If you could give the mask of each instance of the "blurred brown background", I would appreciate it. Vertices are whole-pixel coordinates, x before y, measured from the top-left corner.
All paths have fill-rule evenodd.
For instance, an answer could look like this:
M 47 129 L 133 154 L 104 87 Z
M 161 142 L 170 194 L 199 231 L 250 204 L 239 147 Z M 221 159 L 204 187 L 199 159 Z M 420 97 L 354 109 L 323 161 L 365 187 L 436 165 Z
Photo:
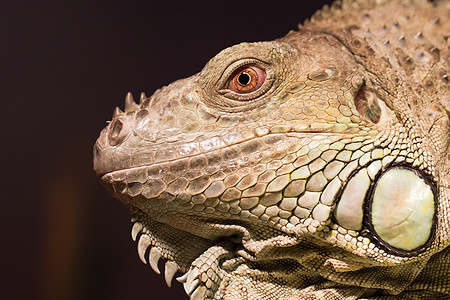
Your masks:
M 200 71 L 209 58 L 225 47 L 244 41 L 270 40 L 284 35 L 327 1 L 79 1 L 4 1 L 0 6 L 0 98 L 2 106 L 0 135 L 1 151 L 1 175 L 2 205 L 0 209 L 1 242 L 0 263 L 0 299 L 161 299 L 187 299 L 181 284 L 175 283 L 171 289 L 165 287 L 163 276 L 158 276 L 138 259 L 136 247 L 130 236 L 130 218 L 126 207 L 106 194 L 92 172 L 92 147 L 99 133 L 111 116 L 115 105 L 122 107 L 125 94 L 130 90 L 137 98 L 142 90 L 149 95 L 157 88 Z

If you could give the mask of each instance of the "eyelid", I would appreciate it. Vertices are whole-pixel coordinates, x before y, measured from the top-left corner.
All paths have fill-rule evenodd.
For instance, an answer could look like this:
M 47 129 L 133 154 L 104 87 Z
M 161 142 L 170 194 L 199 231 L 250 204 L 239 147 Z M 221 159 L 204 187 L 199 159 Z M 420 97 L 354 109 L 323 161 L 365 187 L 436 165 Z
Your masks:
M 246 58 L 234 62 L 228 65 L 218 79 L 215 84 L 217 93 L 223 97 L 231 101 L 245 102 L 251 101 L 257 99 L 266 93 L 272 88 L 275 81 L 275 72 L 269 63 L 263 61 L 255 58 Z M 242 67 L 248 65 L 254 66 L 264 70 L 265 74 L 265 78 L 264 82 L 261 87 L 253 91 L 245 93 L 239 93 L 228 89 L 229 80 L 231 75 L 237 70 Z M 229 105 L 235 106 L 238 104 L 234 103 Z
M 265 62 L 255 58 L 246 58 L 248 59 L 244 59 L 236 61 L 235 61 L 227 66 L 220 77 L 217 81 L 217 86 L 218 86 L 220 90 L 225 89 L 227 89 L 227 87 L 229 80 L 230 76 L 239 69 L 244 66 L 249 65 L 256 66 L 265 70 L 266 70 L 266 74 L 269 67 L 269 65 Z

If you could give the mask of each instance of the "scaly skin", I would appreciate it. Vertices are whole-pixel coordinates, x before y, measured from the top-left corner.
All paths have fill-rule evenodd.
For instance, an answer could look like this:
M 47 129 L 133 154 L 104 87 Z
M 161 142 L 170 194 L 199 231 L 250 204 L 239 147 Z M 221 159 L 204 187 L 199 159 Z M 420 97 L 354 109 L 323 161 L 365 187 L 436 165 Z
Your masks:
M 192 299 L 389 299 L 448 299 L 450 295 L 450 259 L 449 244 L 450 224 L 449 123 L 450 107 L 449 84 L 450 53 L 448 40 L 450 8 L 449 2 L 439 2 L 433 5 L 422 1 L 367 1 L 336 2 L 331 8 L 325 7 L 296 31 L 272 42 L 244 43 L 223 50 L 209 62 L 200 73 L 162 88 L 148 98 L 143 95 L 137 105 L 129 94 L 125 102 L 125 112 L 116 109 L 111 122 L 102 132 L 94 148 L 94 168 L 106 189 L 131 209 L 133 225 L 132 236 L 137 239 L 140 258 L 148 262 L 157 272 L 159 258 L 166 259 L 165 276 L 169 285 L 176 270 L 187 273 L 179 279 Z M 240 66 L 251 66 L 263 72 L 258 78 L 262 84 L 254 90 L 235 92 L 230 84 Z

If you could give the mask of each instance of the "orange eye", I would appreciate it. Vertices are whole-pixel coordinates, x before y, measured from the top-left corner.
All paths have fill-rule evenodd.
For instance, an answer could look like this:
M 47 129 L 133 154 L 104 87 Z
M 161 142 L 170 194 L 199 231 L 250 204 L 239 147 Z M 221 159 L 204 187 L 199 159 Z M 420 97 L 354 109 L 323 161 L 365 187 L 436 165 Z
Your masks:
M 240 68 L 233 73 L 228 84 L 228 89 L 238 93 L 247 93 L 255 91 L 261 87 L 265 80 L 265 71 L 262 69 L 255 66 L 249 66 L 247 65 Z

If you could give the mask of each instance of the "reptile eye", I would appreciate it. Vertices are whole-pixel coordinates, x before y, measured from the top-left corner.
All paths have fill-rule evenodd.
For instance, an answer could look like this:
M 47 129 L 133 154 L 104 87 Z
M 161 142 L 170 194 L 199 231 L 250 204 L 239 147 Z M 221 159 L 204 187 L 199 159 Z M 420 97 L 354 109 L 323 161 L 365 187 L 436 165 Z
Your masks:
M 233 73 L 230 78 L 228 85 L 228 89 L 237 93 L 247 93 L 252 92 L 260 88 L 263 84 L 265 80 L 265 71 L 262 69 L 255 66 L 249 66 L 247 65 L 240 68 Z

